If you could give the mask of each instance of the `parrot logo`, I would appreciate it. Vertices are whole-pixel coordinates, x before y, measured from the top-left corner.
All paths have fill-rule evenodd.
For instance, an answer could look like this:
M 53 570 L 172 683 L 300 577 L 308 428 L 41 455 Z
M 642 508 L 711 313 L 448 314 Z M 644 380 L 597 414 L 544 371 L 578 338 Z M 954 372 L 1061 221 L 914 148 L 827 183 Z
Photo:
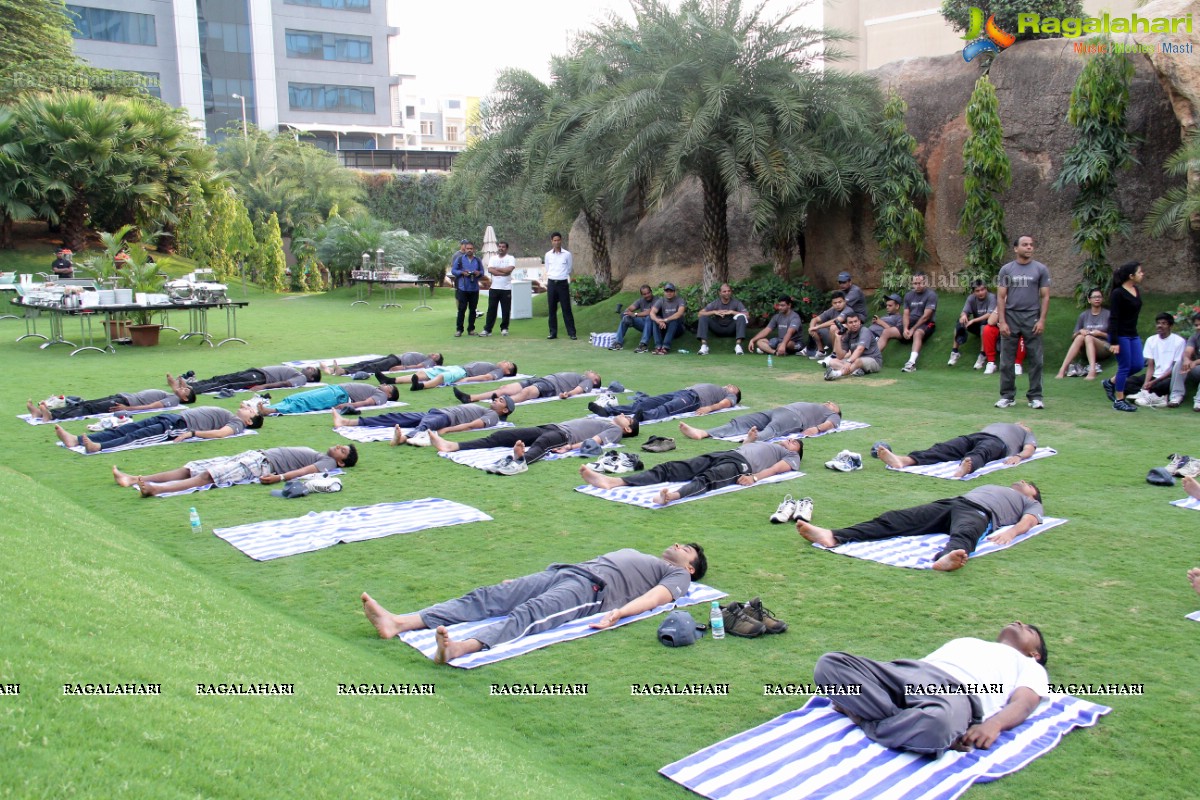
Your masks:
M 1016 41 L 1016 37 L 999 28 L 996 24 L 994 15 L 988 16 L 985 25 L 983 11 L 977 7 L 971 7 L 968 31 L 962 38 L 968 42 L 963 51 L 964 60 L 969 62 L 979 55 L 985 52 L 997 52 L 1010 46 Z

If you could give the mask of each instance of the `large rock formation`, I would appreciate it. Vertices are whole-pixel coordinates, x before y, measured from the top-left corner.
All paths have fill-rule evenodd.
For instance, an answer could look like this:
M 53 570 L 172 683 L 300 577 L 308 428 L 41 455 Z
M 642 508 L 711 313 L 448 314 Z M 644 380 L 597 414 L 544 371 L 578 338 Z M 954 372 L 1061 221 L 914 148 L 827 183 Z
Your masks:
M 1081 257 L 1071 249 L 1071 205 L 1075 193 L 1051 188 L 1075 135 L 1066 118 L 1071 92 L 1088 56 L 1075 53 L 1072 39 L 1021 42 L 998 55 L 989 71 L 999 99 L 1006 149 L 1012 163 L 1013 185 L 1002 198 L 1009 237 L 1029 232 L 1039 240 L 1038 258 L 1052 267 L 1056 293 L 1069 294 L 1078 280 Z M 1160 165 L 1180 143 L 1181 121 L 1188 126 L 1200 123 L 1200 84 L 1195 57 L 1159 55 L 1152 57 L 1132 56 L 1136 68 L 1128 117 L 1130 130 L 1140 138 L 1136 166 L 1121 175 L 1119 205 L 1135 224 L 1131 237 L 1112 242 L 1108 256 L 1113 264 L 1136 258 L 1147 266 L 1147 288 L 1153 291 L 1188 291 L 1200 288 L 1198 257 L 1190 237 L 1154 239 L 1140 232 L 1140 223 L 1151 203 L 1169 187 Z M 957 286 L 966 246 L 956 229 L 963 201 L 962 146 L 966 136 L 965 107 L 981 68 L 955 55 L 898 61 L 875 71 L 882 88 L 895 87 L 908 102 L 908 128 L 919 143 L 919 156 L 933 190 L 927 204 L 927 246 L 932 258 L 924 267 L 937 287 Z M 615 230 L 611 240 L 615 277 L 629 285 L 671 279 L 686 283 L 699 281 L 699 187 L 683 186 L 658 213 L 639 220 L 631 214 Z M 864 199 L 848 207 L 812 216 L 808 229 L 805 272 L 830 289 L 837 271 L 848 268 L 865 287 L 880 286 L 880 258 L 872 234 L 871 207 Z M 747 275 L 751 264 L 767 261 L 755 240 L 744 204 L 730 203 L 730 270 L 735 278 Z M 1177 0 L 1162 0 L 1138 11 L 1139 16 L 1167 16 L 1185 13 L 1170 6 L 1192 7 Z M 577 263 L 584 273 L 591 269 L 583 232 L 578 223 L 573 233 Z M 1156 37 L 1183 42 L 1183 35 Z

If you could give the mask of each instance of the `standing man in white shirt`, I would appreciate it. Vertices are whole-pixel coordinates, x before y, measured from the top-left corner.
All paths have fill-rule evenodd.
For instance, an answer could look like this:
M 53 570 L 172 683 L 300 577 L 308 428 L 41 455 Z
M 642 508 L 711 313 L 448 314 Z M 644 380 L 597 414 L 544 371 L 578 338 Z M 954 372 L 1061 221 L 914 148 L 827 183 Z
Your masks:
M 561 302 L 563 321 L 570 339 L 577 339 L 570 298 L 570 278 L 573 267 L 572 253 L 562 247 L 562 235 L 558 231 L 551 234 L 552 249 L 545 254 L 544 263 L 546 268 L 549 318 L 549 334 L 547 339 L 552 340 L 557 338 L 558 325 L 557 314 L 558 307 Z
M 511 311 L 511 276 L 516 266 L 515 258 L 508 254 L 508 243 L 504 241 L 497 242 L 498 253 L 490 258 L 487 271 L 491 278 L 491 286 L 489 290 L 488 307 L 483 331 L 480 336 L 491 336 L 496 321 L 497 309 L 501 311 L 501 335 L 507 337 Z

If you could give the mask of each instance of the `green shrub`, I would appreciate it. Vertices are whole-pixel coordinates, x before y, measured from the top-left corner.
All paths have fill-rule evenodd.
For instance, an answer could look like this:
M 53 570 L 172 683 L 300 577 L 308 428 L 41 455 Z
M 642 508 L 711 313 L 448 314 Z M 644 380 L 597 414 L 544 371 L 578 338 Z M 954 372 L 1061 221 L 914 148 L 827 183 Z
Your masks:
M 571 286 L 571 294 L 576 306 L 592 306 L 613 296 L 616 292 L 613 286 L 607 283 L 599 281 L 593 276 L 583 276 L 573 279 Z
M 805 276 L 784 279 L 774 275 L 759 273 L 759 277 L 731 283 L 734 295 L 745 304 L 750 314 L 748 329 L 756 332 L 767 323 L 774 311 L 773 307 L 777 298 L 786 294 L 793 298 L 795 310 L 805 322 L 815 314 L 828 307 L 827 294 L 811 285 Z M 688 305 L 685 317 L 687 327 L 694 329 L 701 309 L 716 298 L 719 286 L 715 286 L 709 295 L 704 295 L 700 284 L 680 288 L 680 295 Z

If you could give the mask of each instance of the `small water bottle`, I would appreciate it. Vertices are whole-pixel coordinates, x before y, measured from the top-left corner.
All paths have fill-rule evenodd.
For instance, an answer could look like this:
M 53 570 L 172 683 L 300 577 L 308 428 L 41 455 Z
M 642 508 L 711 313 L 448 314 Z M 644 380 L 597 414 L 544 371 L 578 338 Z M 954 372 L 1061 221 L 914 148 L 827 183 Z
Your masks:
M 689 354 L 690 352 L 689 350 L 680 348 L 677 352 L 681 354 Z
M 710 615 L 710 627 L 713 640 L 719 640 L 724 638 L 725 634 L 723 618 L 723 612 L 718 601 L 712 601 Z
M 201 533 L 202 530 L 200 517 L 195 507 L 191 507 L 189 510 L 190 529 L 192 533 Z
M 773 355 L 769 353 L 767 355 L 767 368 L 769 369 L 773 368 Z

